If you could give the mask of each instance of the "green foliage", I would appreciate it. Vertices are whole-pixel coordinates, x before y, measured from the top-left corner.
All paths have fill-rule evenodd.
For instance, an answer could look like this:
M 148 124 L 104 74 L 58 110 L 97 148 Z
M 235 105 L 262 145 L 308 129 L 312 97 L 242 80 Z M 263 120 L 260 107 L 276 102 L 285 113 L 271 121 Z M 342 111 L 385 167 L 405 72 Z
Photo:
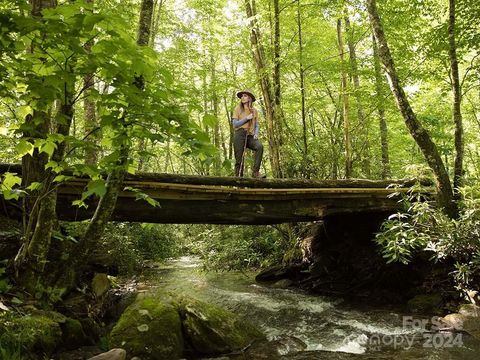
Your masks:
M 5 199 L 5 200 L 9 200 L 13 199 L 18 200 L 24 191 L 18 187 L 21 183 L 21 178 L 14 173 L 7 172 L 1 175 L 0 189 L 1 193 Z
M 140 270 L 145 261 L 161 261 L 181 255 L 181 241 L 179 232 L 175 230 L 175 225 L 140 224 L 138 223 L 112 223 L 107 225 L 105 233 L 94 252 L 91 260 L 95 263 L 117 271 L 121 274 L 130 274 Z M 86 224 L 64 223 L 63 225 L 68 232 L 69 236 L 78 237 L 82 235 Z
M 224 271 L 229 270 L 257 269 L 263 266 L 267 266 L 274 263 L 278 263 L 282 261 L 283 255 L 288 248 L 288 243 L 286 243 L 279 232 L 272 227 L 265 226 L 196 226 L 198 232 L 196 236 L 192 238 L 189 247 L 189 251 L 201 257 L 206 270 Z
M 12 287 L 8 277 L 5 275 L 7 263 L 6 259 L 2 261 L 0 261 L 0 294 L 4 293 L 3 294 L 8 292 Z
M 60 342 L 62 332 L 59 323 L 54 314 L 57 313 L 19 314 L 12 312 L 2 312 L 0 315 L 0 350 L 5 354 L 14 356 L 21 355 L 23 359 L 29 359 L 32 353 L 38 356 L 51 353 Z
M 377 234 L 376 241 L 381 247 L 387 262 L 401 262 L 407 264 L 415 254 L 422 250 L 431 253 L 431 258 L 437 261 L 450 261 L 454 263 L 455 269 L 452 273 L 459 288 L 467 288 L 472 285 L 478 286 L 480 277 L 480 202 L 478 198 L 479 187 L 477 186 L 463 188 L 465 196 L 459 218 L 453 220 L 449 218 L 429 200 L 424 198 L 422 194 L 416 190 L 403 200 L 407 210 L 392 216 L 382 225 L 382 232 Z
M 0 345 L 0 359 L 17 360 L 23 360 L 25 359 L 20 350 L 18 349 L 12 349 L 5 347 L 1 344 Z

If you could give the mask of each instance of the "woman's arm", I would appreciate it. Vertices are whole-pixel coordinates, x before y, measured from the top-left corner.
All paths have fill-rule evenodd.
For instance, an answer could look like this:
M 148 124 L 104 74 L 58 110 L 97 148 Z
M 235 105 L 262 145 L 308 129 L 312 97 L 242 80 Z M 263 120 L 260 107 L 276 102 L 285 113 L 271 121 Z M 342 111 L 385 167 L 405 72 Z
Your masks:
M 234 116 L 232 119 L 232 123 L 235 129 L 243 125 L 249 121 L 253 118 L 253 114 L 249 114 L 249 115 L 242 119 L 239 119 Z
M 255 139 L 258 139 L 259 131 L 259 124 L 258 117 L 255 123 L 254 136 Z
M 237 128 L 243 125 L 249 121 L 250 120 L 247 116 L 246 118 L 240 119 L 233 118 L 232 121 L 232 125 L 233 123 L 234 128 Z

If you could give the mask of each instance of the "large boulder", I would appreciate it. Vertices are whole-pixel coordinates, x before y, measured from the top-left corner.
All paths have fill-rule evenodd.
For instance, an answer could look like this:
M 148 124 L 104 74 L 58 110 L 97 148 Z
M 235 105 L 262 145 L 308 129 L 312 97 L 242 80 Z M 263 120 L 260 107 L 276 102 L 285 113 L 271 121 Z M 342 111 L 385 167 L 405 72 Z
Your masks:
M 113 349 L 109 351 L 95 356 L 88 359 L 89 360 L 125 360 L 126 358 L 126 351 L 123 349 Z
M 90 343 L 89 339 L 85 333 L 82 325 L 80 321 L 75 319 L 70 318 L 66 318 L 64 322 L 60 324 L 62 332 L 62 348 L 69 350 L 73 350 L 89 343 Z
M 420 294 L 422 295 L 417 295 L 408 301 L 407 306 L 409 311 L 416 313 L 429 314 L 436 314 L 441 312 L 441 306 L 443 301 L 441 294 Z
M 464 331 L 468 333 L 478 339 L 480 339 L 480 307 L 472 304 L 467 304 L 461 306 L 458 313 L 449 314 L 442 318 L 443 322 L 454 329 L 460 331 Z
M 178 359 L 182 356 L 183 350 L 183 342 L 180 317 L 175 307 L 169 303 L 167 303 L 155 296 L 150 295 L 148 296 L 138 296 L 135 302 L 126 309 L 113 329 L 110 335 L 110 346 L 125 349 L 129 358 L 136 356 L 147 359 L 158 360 L 171 360 Z
M 251 344 L 256 340 L 264 338 L 264 335 L 248 322 L 231 312 L 213 305 L 189 298 L 182 298 L 178 305 L 182 320 L 183 328 L 186 341 L 193 347 L 194 352 L 202 354 L 217 354 L 226 353 L 241 349 Z

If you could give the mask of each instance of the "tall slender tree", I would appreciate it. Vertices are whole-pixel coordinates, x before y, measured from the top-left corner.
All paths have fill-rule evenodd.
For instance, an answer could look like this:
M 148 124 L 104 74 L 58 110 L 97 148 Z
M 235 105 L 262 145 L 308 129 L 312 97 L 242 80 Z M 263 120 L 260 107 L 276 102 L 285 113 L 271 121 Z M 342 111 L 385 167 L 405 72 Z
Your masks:
M 450 69 L 451 84 L 453 97 L 453 119 L 455 126 L 455 151 L 454 174 L 453 189 L 454 187 L 454 195 L 457 200 L 460 198 L 460 193 L 459 189 L 462 185 L 463 173 L 464 144 L 463 135 L 463 124 L 461 108 L 461 102 L 462 98 L 457 55 L 456 40 L 456 23 L 455 0 L 449 0 L 449 11 L 448 34 Z
M 440 207 L 443 208 L 446 214 L 451 217 L 458 217 L 458 207 L 454 199 L 452 186 L 444 164 L 436 146 L 426 129 L 422 126 L 413 110 L 401 84 L 385 35 L 382 23 L 378 14 L 376 0 L 367 0 L 367 7 L 376 42 L 379 50 L 379 55 L 389 79 L 390 86 L 398 107 L 404 119 L 406 126 L 422 152 L 435 177 L 438 194 L 438 202 Z
M 372 34 L 373 59 L 374 63 L 375 76 L 376 102 L 377 111 L 378 111 L 381 146 L 382 169 L 381 172 L 382 180 L 391 177 L 389 154 L 388 137 L 388 131 L 385 116 L 385 107 L 384 102 L 385 98 L 382 73 L 381 72 L 381 68 L 377 45 L 375 39 Z
M 352 156 L 350 120 L 349 115 L 350 108 L 349 103 L 349 93 L 348 76 L 345 61 L 344 48 L 344 44 L 342 30 L 342 23 L 341 19 L 337 19 L 337 38 L 338 42 L 339 54 L 341 65 L 341 89 L 343 108 L 342 114 L 343 116 L 344 136 L 345 150 L 345 176 L 348 180 L 352 175 L 353 167 L 353 163 Z
M 349 17 L 345 15 L 345 32 L 347 36 L 347 44 L 349 52 L 349 57 L 351 73 L 351 77 L 353 81 L 353 85 L 354 95 L 356 102 L 358 122 L 362 133 L 359 137 L 361 140 L 361 149 L 359 149 L 362 166 L 364 172 L 367 177 L 369 177 L 371 172 L 370 155 L 369 127 L 365 117 L 361 93 L 360 80 L 358 66 L 357 56 L 355 47 L 353 26 L 352 28 Z
M 279 0 L 273 0 L 274 5 L 273 30 L 273 58 L 274 70 L 273 74 L 274 102 L 274 112 L 276 115 L 276 132 L 280 149 L 284 142 L 283 123 L 285 120 L 282 106 L 281 77 L 281 43 L 280 20 L 280 13 Z
M 88 224 L 88 225 L 75 250 L 77 256 L 73 257 L 68 261 L 72 272 L 62 272 L 56 282 L 57 287 L 70 287 L 75 279 L 76 273 L 86 261 L 94 249 L 114 211 L 118 196 L 122 188 L 128 164 L 130 152 L 130 148 L 127 131 L 129 125 L 127 123 L 127 112 L 123 110 L 123 113 L 119 120 L 120 125 L 119 130 L 121 133 L 121 143 L 118 150 L 118 157 L 115 165 L 108 175 L 105 187 L 105 193 L 100 199 L 93 215 Z M 142 46 L 148 46 L 150 35 L 153 10 L 153 0 L 142 0 L 137 38 L 137 45 Z M 133 81 L 136 86 L 139 90 L 143 90 L 145 86 L 145 80 L 142 75 L 137 75 Z
M 42 274 L 45 268 L 53 231 L 56 224 L 56 206 L 57 194 L 56 187 L 53 181 L 57 174 L 50 169 L 46 169 L 47 156 L 36 149 L 32 155 L 27 155 L 22 158 L 22 174 L 24 174 L 23 185 L 28 188 L 36 183 L 41 185 L 40 191 L 26 201 L 25 213 L 28 215 L 25 227 L 22 246 L 15 259 L 15 266 L 18 274 L 17 281 L 33 294 L 42 283 Z M 70 127 L 73 117 L 73 94 L 75 83 L 69 75 L 76 57 L 72 56 L 67 58 L 63 66 L 64 74 L 62 79 L 63 85 L 63 93 L 57 101 L 61 104 L 54 120 L 48 111 L 35 109 L 32 115 L 26 116 L 24 136 L 33 144 L 38 139 L 45 140 L 54 127 L 55 133 L 64 138 L 69 135 Z M 32 0 L 31 5 L 31 16 L 38 21 L 42 22 L 42 10 L 56 8 L 56 1 L 42 1 Z M 56 163 L 62 162 L 64 156 L 66 144 L 63 140 L 58 142 L 51 155 L 51 160 Z M 40 58 L 44 57 L 44 62 L 47 55 L 39 44 L 44 34 L 40 37 L 32 41 L 31 52 L 39 54 Z M 51 110 L 52 104 L 43 104 Z
M 89 94 L 94 87 L 95 83 L 95 77 L 94 73 L 89 73 L 84 75 L 83 79 L 85 91 L 85 97 L 83 102 L 85 122 L 85 137 L 91 139 L 91 146 L 86 149 L 85 158 L 85 164 L 95 165 L 98 160 L 98 151 L 96 148 L 100 135 L 99 126 L 97 122 L 95 102 L 91 98 Z M 93 43 L 93 39 L 90 39 L 84 46 L 86 52 L 90 53 Z M 87 3 L 93 4 L 94 0 L 86 0 Z
M 266 114 L 267 132 L 270 154 L 270 160 L 273 173 L 275 177 L 281 177 L 280 158 L 279 148 L 277 138 L 274 130 L 276 121 L 274 110 L 271 83 L 265 61 L 265 53 L 262 42 L 257 19 L 257 13 L 255 4 L 255 0 L 245 0 L 245 4 L 247 16 L 250 20 L 250 39 L 252 47 L 254 61 L 256 66 L 257 75 L 262 92 Z
M 300 0 L 297 0 L 297 27 L 298 31 L 299 55 L 299 81 L 301 101 L 301 115 L 303 131 L 303 154 L 305 161 L 308 155 L 307 136 L 306 111 L 305 98 L 305 69 L 303 61 L 303 45 L 302 34 L 301 11 Z

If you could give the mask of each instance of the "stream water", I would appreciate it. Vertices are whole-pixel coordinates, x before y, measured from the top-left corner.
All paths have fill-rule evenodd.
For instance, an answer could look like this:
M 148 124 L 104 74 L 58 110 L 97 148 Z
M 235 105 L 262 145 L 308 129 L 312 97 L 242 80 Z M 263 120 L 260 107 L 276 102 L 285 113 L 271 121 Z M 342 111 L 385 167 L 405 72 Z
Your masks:
M 256 283 L 252 273 L 206 273 L 201 271 L 201 264 L 198 259 L 184 257 L 161 266 L 146 275 L 146 282 L 152 287 L 189 295 L 198 299 L 227 308 L 255 324 L 272 340 L 288 337 L 294 337 L 303 341 L 307 346 L 305 350 L 293 353 L 285 346 L 283 359 L 349 359 L 353 358 L 366 359 L 480 359 L 480 342 L 465 333 L 435 332 L 428 331 L 437 319 L 390 311 L 349 304 L 339 299 L 306 294 L 296 289 L 281 289 L 264 286 Z

